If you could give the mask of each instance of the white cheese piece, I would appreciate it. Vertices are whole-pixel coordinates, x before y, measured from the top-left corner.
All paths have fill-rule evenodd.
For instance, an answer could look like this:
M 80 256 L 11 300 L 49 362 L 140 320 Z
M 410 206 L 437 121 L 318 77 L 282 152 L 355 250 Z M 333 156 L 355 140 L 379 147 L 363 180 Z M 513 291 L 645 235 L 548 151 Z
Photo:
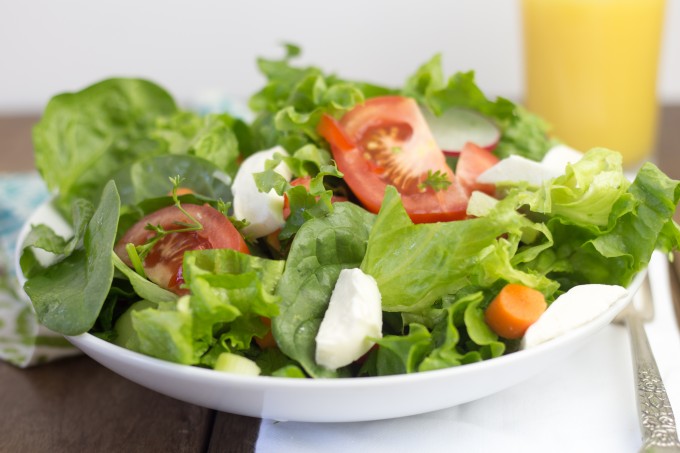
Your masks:
M 565 169 L 568 164 L 573 164 L 579 161 L 583 157 L 583 153 L 575 149 L 563 144 L 561 144 L 553 147 L 548 151 L 541 162 L 542 164 L 562 173 L 564 173 Z
M 265 236 L 284 226 L 283 211 L 284 198 L 272 190 L 267 193 L 259 192 L 253 174 L 265 171 L 265 163 L 273 157 L 275 153 L 287 154 L 283 148 L 276 147 L 269 150 L 257 152 L 245 159 L 242 163 L 235 177 L 232 187 L 234 216 L 240 220 L 246 219 L 249 223 L 243 230 L 244 235 L 253 238 L 257 238 Z M 281 162 L 274 170 L 288 180 L 293 176 L 286 163 Z
M 343 269 L 340 274 L 330 299 L 329 305 L 320 326 L 316 339 L 316 348 L 315 359 L 318 364 L 332 370 L 348 365 L 359 358 L 368 351 L 375 344 L 370 338 L 380 338 L 382 334 L 382 320 L 381 297 L 377 284 L 374 278 L 358 269 Z
M 512 155 L 507 158 L 503 159 L 477 177 L 477 182 L 481 183 L 498 184 L 505 182 L 513 182 L 526 181 L 530 184 L 536 186 L 540 186 L 543 182 L 564 174 L 567 164 L 572 164 L 580 160 L 583 155 L 582 153 L 566 145 L 560 145 L 555 146 L 548 151 L 541 162 L 537 162 L 518 155 Z
M 618 285 L 587 284 L 574 287 L 556 299 L 541 316 L 537 321 L 528 328 L 523 339 L 523 348 L 529 348 L 548 341 L 572 330 L 592 320 L 604 312 L 619 300 L 628 296 L 628 290 Z
M 558 170 L 543 164 L 518 155 L 510 155 L 485 171 L 477 177 L 477 182 L 488 184 L 499 184 L 505 182 L 516 182 L 525 181 L 534 186 L 539 186 L 545 181 L 561 175 L 564 169 Z

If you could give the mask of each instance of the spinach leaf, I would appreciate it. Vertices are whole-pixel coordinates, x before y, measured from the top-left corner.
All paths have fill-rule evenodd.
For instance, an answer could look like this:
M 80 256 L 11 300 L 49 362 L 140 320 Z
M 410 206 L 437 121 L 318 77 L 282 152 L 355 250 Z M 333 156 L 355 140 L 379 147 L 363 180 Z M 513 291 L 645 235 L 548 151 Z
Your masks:
M 102 188 L 117 168 L 158 149 L 158 143 L 150 137 L 149 133 L 158 117 L 173 114 L 177 108 L 173 99 L 164 89 L 148 81 L 136 79 L 107 79 L 75 93 L 66 93 L 56 96 L 50 100 L 39 123 L 33 128 L 33 139 L 35 151 L 36 165 L 50 190 L 60 192 L 59 205 L 65 211 L 75 198 L 84 198 L 94 203 L 101 193 Z
M 68 240 L 58 235 L 48 226 L 44 224 L 33 225 L 23 242 L 24 252 L 21 257 L 21 264 L 22 271 L 25 277 L 30 277 L 36 269 L 42 269 L 42 266 L 33 253 L 33 249 L 40 249 L 57 256 L 66 256 L 71 254 L 82 242 L 88 224 L 93 214 L 94 208 L 90 202 L 86 200 L 80 199 L 73 202 L 71 215 L 73 220 L 73 235 Z
M 124 277 L 128 279 L 136 294 L 141 298 L 155 303 L 175 301 L 177 297 L 174 293 L 162 288 L 156 284 L 138 274 L 128 266 L 114 253 L 113 256 L 113 262 L 115 267 Z
M 334 377 L 346 373 L 341 370 L 334 372 L 317 365 L 315 361 L 315 339 L 341 269 L 358 267 L 364 255 L 369 233 L 375 217 L 359 206 L 345 202 L 339 202 L 332 213 L 325 217 L 311 219 L 303 224 L 294 238 L 283 275 L 277 289 L 277 294 L 281 296 L 280 314 L 273 319 L 272 330 L 279 346 L 284 353 L 301 364 L 305 371 L 314 377 Z
M 172 97 L 163 88 L 145 80 L 117 78 L 105 80 L 76 93 L 64 93 L 51 99 L 40 122 L 34 127 L 33 136 L 37 166 L 51 191 L 59 191 L 58 206 L 64 213 L 75 199 L 83 198 L 95 203 L 106 181 L 116 179 L 123 203 L 127 205 L 132 197 L 136 202 L 148 196 L 149 189 L 161 178 L 176 176 L 179 170 L 169 174 L 165 171 L 144 173 L 141 181 L 134 181 L 135 174 L 128 169 L 141 160 L 152 167 L 159 166 L 161 170 L 170 170 L 174 166 L 187 167 L 192 162 L 202 162 L 203 174 L 214 178 L 219 172 L 226 182 L 236 173 L 239 148 L 234 126 L 243 127 L 242 123 L 226 114 L 212 114 L 201 116 L 196 113 L 178 110 Z M 155 163 L 146 159 L 162 155 L 166 160 Z M 155 190 L 164 190 L 166 185 L 164 180 Z M 193 159 L 171 159 L 180 156 Z M 150 169 L 135 167 L 144 172 Z M 138 187 L 128 187 L 136 182 Z
M 182 179 L 182 187 L 189 189 L 197 194 L 214 199 L 220 199 L 227 202 L 232 200 L 230 185 L 232 181 L 230 177 L 219 169 L 216 165 L 204 159 L 189 155 L 162 155 L 139 159 L 115 176 L 118 185 L 126 183 L 126 192 L 121 194 L 121 203 L 126 204 L 139 204 L 149 199 L 167 196 L 172 190 L 172 184 L 168 179 L 179 175 Z
M 65 335 L 77 335 L 88 331 L 95 323 L 111 286 L 114 272 L 114 266 L 112 256 L 118 221 L 120 202 L 115 183 L 109 182 L 105 187 L 99 204 L 84 230 L 83 244 L 54 264 L 41 270 L 34 270 L 25 284 L 24 289 L 32 301 L 40 322 L 47 327 Z

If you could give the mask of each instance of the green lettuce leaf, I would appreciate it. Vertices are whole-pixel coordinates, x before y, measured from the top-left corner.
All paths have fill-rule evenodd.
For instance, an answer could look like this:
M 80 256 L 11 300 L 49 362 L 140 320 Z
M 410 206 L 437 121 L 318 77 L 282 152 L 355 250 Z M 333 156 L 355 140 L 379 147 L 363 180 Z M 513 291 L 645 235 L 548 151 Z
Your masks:
M 546 275 L 559 282 L 564 291 L 578 284 L 593 283 L 628 285 L 637 273 L 646 267 L 655 248 L 667 252 L 676 248 L 680 242 L 679 229 L 673 218 L 680 194 L 680 182 L 672 180 L 651 163 L 645 163 L 631 184 L 624 176 L 619 154 L 602 148 L 587 152 L 581 161 L 568 167 L 566 174 L 536 189 L 521 186 L 511 191 L 504 202 L 528 207 L 534 212 L 527 215 L 540 219 L 549 230 L 552 243 L 550 247 L 536 248 L 531 256 L 525 254 L 519 268 Z
M 252 125 L 255 149 L 268 149 L 278 144 L 291 152 L 309 144 L 327 148 L 325 142 L 316 131 L 316 127 L 323 113 L 339 116 L 367 98 L 392 93 L 396 91 L 366 83 L 343 80 L 334 75 L 326 74 L 318 67 L 297 67 L 291 64 L 291 60 L 300 54 L 299 48 L 288 44 L 286 56 L 281 60 L 258 59 L 258 66 L 261 72 L 267 79 L 265 86 L 251 97 L 249 104 L 257 116 Z
M 207 345 L 194 342 L 193 316 L 190 306 L 190 297 L 183 297 L 174 302 L 166 302 L 159 304 L 156 308 L 150 307 L 139 309 L 132 307 L 131 320 L 133 332 L 125 346 L 138 348 L 138 352 L 167 361 L 191 365 L 199 363 L 201 355 L 207 350 Z
M 433 345 L 432 336 L 429 330 L 421 324 L 413 323 L 408 326 L 408 333 L 405 335 L 390 335 L 376 341 L 379 346 L 376 359 L 376 375 L 386 375 L 403 374 L 417 372 L 420 364 L 433 349 Z
M 202 357 L 217 345 L 221 345 L 210 357 L 226 352 L 243 354 L 250 349 L 251 342 L 254 336 L 264 336 L 270 329 L 260 318 L 270 318 L 279 313 L 278 303 L 279 299 L 274 292 L 283 271 L 284 262 L 244 254 L 228 249 L 208 249 L 186 252 L 183 265 L 185 282 L 191 291 L 191 295 L 182 297 L 178 301 L 157 303 L 157 308 L 151 307 L 135 310 L 131 314 L 131 322 L 135 335 L 130 335 L 129 343 L 138 347 L 139 352 L 170 361 L 187 364 L 210 364 L 211 360 Z
M 141 298 L 148 301 L 156 303 L 165 302 L 171 302 L 177 300 L 177 295 L 163 288 L 143 277 L 128 266 L 114 253 L 113 256 L 113 262 L 116 269 L 121 274 L 129 281 L 136 294 Z
M 402 90 L 402 94 L 416 99 L 419 103 L 438 115 L 451 108 L 464 108 L 476 111 L 484 115 L 494 122 L 501 129 L 501 138 L 493 152 L 501 158 L 514 154 L 540 161 L 554 143 L 547 135 L 548 127 L 544 121 L 520 106 L 504 98 L 498 98 L 494 101 L 488 99 L 476 83 L 473 71 L 455 73 L 447 81 L 443 73 L 440 55 L 436 55 L 420 67 L 406 82 Z
M 192 191 L 198 195 L 212 199 L 229 202 L 233 199 L 230 186 L 231 182 L 230 177 L 220 170 L 212 163 L 204 159 L 188 155 L 158 155 L 139 159 L 116 174 L 115 179 L 118 185 L 125 185 L 125 189 L 121 194 L 122 204 L 131 205 L 137 205 L 151 199 L 166 196 L 172 191 L 173 186 L 169 178 L 178 176 L 182 179 L 181 186 Z
M 560 217 L 565 221 L 588 228 L 604 226 L 608 224 L 610 213 L 616 201 L 623 196 L 630 184 L 623 172 L 621 154 L 601 148 L 597 148 L 587 152 L 579 161 L 566 167 L 565 174 L 556 178 L 549 184 L 545 184 L 536 192 L 534 200 L 526 200 L 533 211 Z
M 485 298 L 483 292 L 475 292 L 459 298 L 445 308 L 446 316 L 432 329 L 432 336 L 434 343 L 434 348 L 423 360 L 418 367 L 418 371 L 441 369 L 484 360 L 502 355 L 505 351 L 505 344 L 499 341 L 498 336 L 492 332 L 484 320 L 484 312 L 482 308 Z
M 383 310 L 417 313 L 427 310 L 440 298 L 471 284 L 489 285 L 499 278 L 504 278 L 509 281 L 532 280 L 532 285 L 549 295 L 557 286 L 538 276 L 532 276 L 512 267 L 508 260 L 512 258 L 511 253 L 500 254 L 496 251 L 513 243 L 517 245 L 525 230 L 536 228 L 533 223 L 514 210 L 514 206 L 500 203 L 485 217 L 460 221 L 425 224 L 413 224 L 404 210 L 397 190 L 390 186 L 386 191 L 382 206 L 370 235 L 366 253 L 361 266 L 362 270 L 376 279 L 382 296 Z M 483 265 L 488 256 L 494 256 L 492 267 Z M 505 256 L 506 262 L 499 266 L 499 257 Z M 505 234 L 510 242 L 500 239 Z

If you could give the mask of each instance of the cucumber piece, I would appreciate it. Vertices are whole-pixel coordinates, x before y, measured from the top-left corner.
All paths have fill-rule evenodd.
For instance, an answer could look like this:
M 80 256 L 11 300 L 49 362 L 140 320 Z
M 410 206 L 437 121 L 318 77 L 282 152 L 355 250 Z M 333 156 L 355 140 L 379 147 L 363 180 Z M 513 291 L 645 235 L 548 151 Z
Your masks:
M 115 336 L 113 343 L 119 346 L 135 351 L 140 352 L 139 339 L 137 334 L 132 325 L 132 312 L 149 308 L 157 308 L 157 304 L 146 300 L 142 300 L 131 305 L 117 320 L 114 327 Z
M 261 372 L 259 366 L 253 361 L 245 357 L 236 354 L 228 353 L 221 353 L 218 357 L 215 363 L 214 370 L 236 374 L 258 376 Z
M 422 109 L 425 118 L 438 145 L 446 155 L 457 156 L 467 142 L 471 142 L 490 151 L 494 148 L 500 139 L 501 133 L 499 127 L 489 118 L 473 110 L 461 108 L 452 108 L 445 111 L 439 117 L 426 109 Z

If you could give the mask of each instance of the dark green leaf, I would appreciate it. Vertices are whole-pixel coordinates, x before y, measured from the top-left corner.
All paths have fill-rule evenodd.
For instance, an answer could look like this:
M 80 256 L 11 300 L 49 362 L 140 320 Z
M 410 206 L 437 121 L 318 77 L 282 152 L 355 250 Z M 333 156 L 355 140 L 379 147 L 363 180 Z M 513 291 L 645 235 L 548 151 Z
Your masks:
M 94 325 L 111 286 L 114 270 L 112 255 L 113 246 L 116 234 L 120 202 L 114 182 L 110 182 L 104 189 L 101 200 L 90 221 L 85 232 L 83 246 L 61 260 L 29 278 L 24 287 L 33 304 L 40 322 L 47 327 L 57 332 L 67 335 L 76 335 L 86 332 Z
M 315 377 L 330 377 L 338 374 L 315 364 L 315 338 L 324 315 L 334 287 L 341 269 L 358 267 L 364 255 L 366 244 L 374 216 L 352 203 L 337 203 L 333 213 L 325 217 L 313 219 L 303 224 L 293 241 L 285 270 L 276 292 L 281 298 L 281 312 L 273 321 L 273 332 L 281 350 L 293 359 L 298 361 L 309 374 Z

